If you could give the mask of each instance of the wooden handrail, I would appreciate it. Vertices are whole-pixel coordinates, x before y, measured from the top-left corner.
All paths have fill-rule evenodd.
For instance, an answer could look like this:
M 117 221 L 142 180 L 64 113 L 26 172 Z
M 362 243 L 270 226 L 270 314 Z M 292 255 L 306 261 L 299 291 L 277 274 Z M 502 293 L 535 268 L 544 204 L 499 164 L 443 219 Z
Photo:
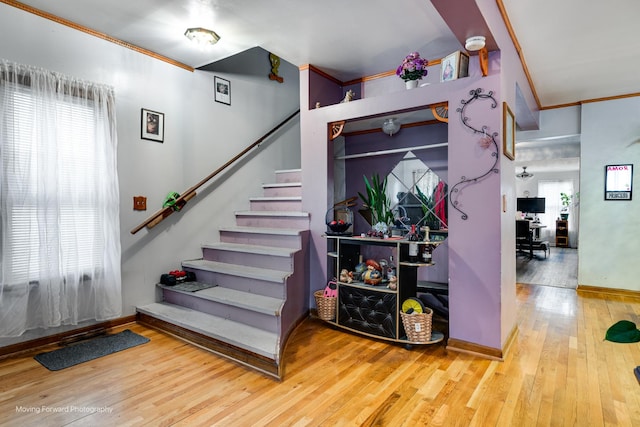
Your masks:
M 232 158 L 223 165 L 193 186 L 181 193 L 180 197 L 176 199 L 175 204 L 179 206 L 184 204 L 196 195 L 196 190 L 218 174 L 224 170 L 251 150 L 257 146 L 283 126 L 300 112 L 300 109 L 292 114 L 260 138 Z M 131 234 L 135 234 L 145 227 L 152 228 L 174 212 L 173 207 L 165 207 L 156 212 L 135 228 L 131 230 Z

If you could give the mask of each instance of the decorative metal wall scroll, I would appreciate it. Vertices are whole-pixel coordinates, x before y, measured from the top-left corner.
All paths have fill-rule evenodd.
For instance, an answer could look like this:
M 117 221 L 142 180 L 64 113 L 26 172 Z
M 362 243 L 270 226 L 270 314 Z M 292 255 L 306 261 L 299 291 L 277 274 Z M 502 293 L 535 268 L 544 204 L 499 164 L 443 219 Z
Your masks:
M 493 96 L 493 90 L 485 94 L 481 88 L 469 91 L 471 96 L 468 100 L 461 100 L 461 106 L 455 110 L 460 113 L 460 117 L 463 125 L 469 129 L 475 134 L 481 134 L 482 136 L 478 142 L 482 148 L 486 149 L 493 148 L 491 155 L 494 159 L 493 164 L 487 171 L 480 175 L 472 178 L 462 176 L 459 182 L 452 186 L 449 195 L 453 208 L 460 212 L 463 220 L 469 219 L 467 213 L 460 209 L 458 200 L 460 188 L 466 184 L 473 184 L 483 179 L 492 173 L 498 173 L 497 163 L 499 159 L 498 152 L 498 145 L 496 141 L 498 132 L 488 133 L 488 126 L 485 125 L 478 129 L 468 123 L 469 119 L 464 113 L 468 105 L 477 100 L 491 101 L 490 108 L 495 109 L 498 105 L 496 100 Z

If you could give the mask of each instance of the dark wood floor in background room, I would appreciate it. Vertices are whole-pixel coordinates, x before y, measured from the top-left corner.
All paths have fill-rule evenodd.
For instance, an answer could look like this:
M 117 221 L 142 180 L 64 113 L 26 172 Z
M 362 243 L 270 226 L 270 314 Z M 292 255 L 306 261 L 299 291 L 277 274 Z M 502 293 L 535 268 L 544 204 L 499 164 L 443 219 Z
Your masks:
M 561 287 L 576 289 L 578 284 L 577 280 L 578 260 L 577 249 L 552 247 L 550 255 L 545 259 L 543 252 L 536 252 L 531 260 L 526 253 L 518 253 L 516 257 L 516 282 L 521 283 Z

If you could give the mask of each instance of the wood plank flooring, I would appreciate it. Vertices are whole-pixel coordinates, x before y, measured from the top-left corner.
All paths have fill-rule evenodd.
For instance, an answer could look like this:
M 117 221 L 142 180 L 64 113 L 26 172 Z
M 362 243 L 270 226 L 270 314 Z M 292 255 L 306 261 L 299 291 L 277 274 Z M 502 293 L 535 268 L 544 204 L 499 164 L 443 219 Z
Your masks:
M 640 344 L 616 344 L 602 340 L 607 328 L 617 320 L 625 319 L 640 323 L 640 302 L 624 297 L 578 296 L 575 290 L 556 287 L 517 285 L 518 323 L 519 331 L 504 363 L 446 350 L 442 344 L 411 349 L 372 340 L 339 331 L 316 319 L 307 319 L 296 329 L 285 352 L 284 381 L 278 382 L 158 331 L 134 323 L 114 330 L 128 328 L 152 339 L 149 343 L 57 372 L 48 371 L 34 360 L 35 351 L 0 361 L 0 426 L 396 426 L 640 426 L 640 388 L 632 372 L 640 362 Z
M 516 282 L 521 283 L 563 287 L 576 289 L 578 284 L 577 276 L 578 266 L 578 258 L 577 249 L 571 248 L 566 248 L 552 247 L 550 255 L 546 258 L 541 252 L 536 252 L 533 258 L 529 258 L 528 254 L 518 254 L 516 258 Z

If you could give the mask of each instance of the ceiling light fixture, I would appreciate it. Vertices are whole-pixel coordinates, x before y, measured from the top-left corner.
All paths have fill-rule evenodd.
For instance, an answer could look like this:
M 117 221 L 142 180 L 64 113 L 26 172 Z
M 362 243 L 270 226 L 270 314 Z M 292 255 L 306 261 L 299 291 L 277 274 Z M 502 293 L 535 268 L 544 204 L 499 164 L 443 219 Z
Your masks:
M 220 36 L 215 33 L 214 31 L 203 28 L 197 27 L 199 28 L 190 28 L 185 31 L 184 35 L 192 41 L 197 44 L 201 46 L 212 45 L 216 44 L 220 40 Z
M 391 136 L 399 131 L 401 126 L 399 122 L 398 122 L 396 118 L 389 118 L 384 121 L 382 127 L 383 132 Z
M 465 48 L 469 51 L 476 51 L 480 50 L 485 47 L 486 42 L 486 38 L 483 36 L 473 36 L 466 39 Z
M 533 177 L 534 176 L 533 174 L 526 171 L 527 166 L 523 166 L 523 170 L 521 173 L 517 174 L 516 173 L 516 177 L 523 180 L 527 180 Z

